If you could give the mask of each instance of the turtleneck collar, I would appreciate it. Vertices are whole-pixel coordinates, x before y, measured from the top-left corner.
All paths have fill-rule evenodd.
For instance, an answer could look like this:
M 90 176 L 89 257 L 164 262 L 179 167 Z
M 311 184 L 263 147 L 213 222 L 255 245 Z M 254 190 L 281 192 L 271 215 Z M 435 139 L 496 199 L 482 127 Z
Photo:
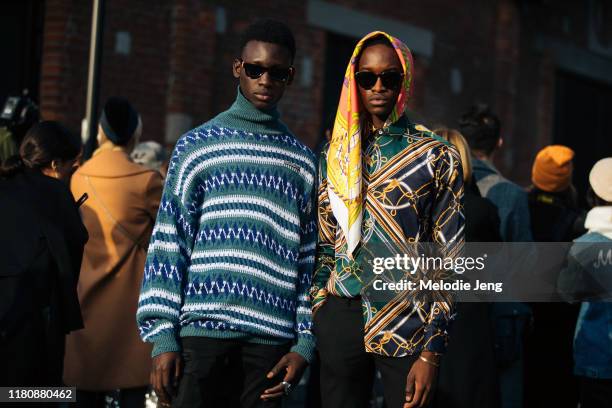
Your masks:
M 237 129 L 254 133 L 289 133 L 288 129 L 279 119 L 280 115 L 277 108 L 266 110 L 258 110 L 243 94 L 239 87 L 238 87 L 236 100 L 228 110 L 218 115 L 214 120 L 218 125 Z

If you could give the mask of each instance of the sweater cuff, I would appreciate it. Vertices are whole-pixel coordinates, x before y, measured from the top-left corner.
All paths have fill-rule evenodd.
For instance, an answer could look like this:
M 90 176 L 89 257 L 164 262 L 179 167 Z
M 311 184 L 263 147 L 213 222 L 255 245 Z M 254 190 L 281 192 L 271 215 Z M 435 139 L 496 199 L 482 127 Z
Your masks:
M 151 356 L 154 357 L 161 354 L 168 352 L 181 352 L 181 347 L 174 334 L 175 333 L 167 332 L 156 337 L 153 341 L 153 347 Z
M 290 351 L 300 354 L 307 362 L 309 365 L 312 360 L 314 355 L 315 343 L 313 336 L 304 337 L 306 336 L 299 336 L 297 344 L 291 347 Z

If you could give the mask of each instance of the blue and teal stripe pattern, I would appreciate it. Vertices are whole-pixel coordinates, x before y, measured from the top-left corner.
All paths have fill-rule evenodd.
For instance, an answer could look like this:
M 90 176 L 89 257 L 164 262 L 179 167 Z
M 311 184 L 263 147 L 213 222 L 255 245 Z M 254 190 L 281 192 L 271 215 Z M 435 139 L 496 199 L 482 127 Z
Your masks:
M 297 140 L 278 119 L 278 112 L 259 112 L 239 92 L 237 100 L 229 110 L 181 137 L 174 150 L 156 223 L 149 246 L 137 317 L 142 339 L 154 343 L 153 355 L 180 350 L 180 338 L 190 336 L 235 339 L 264 344 L 294 343 L 292 349 L 310 361 L 314 347 L 314 338 L 311 332 L 311 305 L 309 295 L 316 243 L 315 197 L 316 163 L 311 150 Z

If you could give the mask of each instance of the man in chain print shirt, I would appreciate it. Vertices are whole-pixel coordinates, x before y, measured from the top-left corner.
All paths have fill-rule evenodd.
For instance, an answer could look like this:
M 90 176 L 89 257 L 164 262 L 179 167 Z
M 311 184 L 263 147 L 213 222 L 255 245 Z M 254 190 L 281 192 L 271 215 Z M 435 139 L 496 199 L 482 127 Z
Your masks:
M 371 393 L 375 366 L 381 373 L 387 407 L 419 407 L 427 404 L 436 375 L 440 357 L 447 343 L 447 328 L 453 312 L 450 301 L 420 303 L 410 301 L 402 294 L 381 305 L 361 296 L 367 283 L 364 274 L 364 246 L 400 246 L 418 242 L 432 242 L 441 247 L 445 256 L 455 256 L 462 249 L 464 219 L 462 206 L 463 182 L 459 156 L 455 149 L 422 126 L 414 124 L 404 115 L 412 79 L 412 59 L 409 49 L 398 40 L 383 32 L 373 32 L 358 43 L 347 69 L 330 146 L 322 155 L 319 174 L 319 236 L 312 289 L 314 329 L 321 360 L 321 393 L 324 407 L 366 407 Z

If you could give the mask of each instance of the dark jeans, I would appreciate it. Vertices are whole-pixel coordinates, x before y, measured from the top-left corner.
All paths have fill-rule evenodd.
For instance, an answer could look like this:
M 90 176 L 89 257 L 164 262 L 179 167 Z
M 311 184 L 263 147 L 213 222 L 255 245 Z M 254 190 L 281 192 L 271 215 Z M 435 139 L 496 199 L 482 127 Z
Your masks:
M 346 299 L 330 296 L 326 302 L 316 313 L 314 319 L 314 327 L 320 359 L 320 381 L 322 408 L 354 408 L 369 407 L 376 368 L 381 374 L 386 408 L 402 408 L 405 401 L 405 392 L 407 376 L 417 355 L 398 358 L 377 355 L 365 352 L 363 314 L 360 299 Z
M 580 377 L 580 408 L 601 408 L 610 406 L 612 399 L 612 379 L 597 379 L 584 377 Z
M 258 407 L 275 408 L 281 406 L 281 398 L 269 402 L 259 399 L 264 390 L 280 383 L 285 375 L 284 371 L 271 380 L 266 378 L 267 372 L 290 350 L 290 344 L 276 345 L 268 345 L 256 344 L 235 340 L 198 337 L 187 337 L 182 339 L 184 366 L 183 374 L 180 382 L 177 396 L 172 403 L 172 408 L 217 408 L 234 407 L 251 408 Z

